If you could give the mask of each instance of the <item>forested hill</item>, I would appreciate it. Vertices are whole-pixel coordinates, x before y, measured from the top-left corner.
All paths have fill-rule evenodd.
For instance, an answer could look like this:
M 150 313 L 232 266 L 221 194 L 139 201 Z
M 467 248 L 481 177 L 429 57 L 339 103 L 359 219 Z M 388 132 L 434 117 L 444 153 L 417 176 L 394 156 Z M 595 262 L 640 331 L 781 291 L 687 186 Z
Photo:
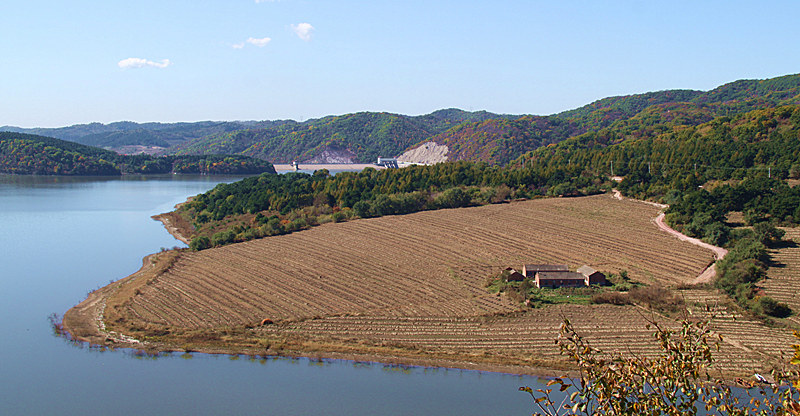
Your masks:
M 710 181 L 738 180 L 761 176 L 781 179 L 800 178 L 800 105 L 796 104 L 756 110 L 734 116 L 720 116 L 699 125 L 683 124 L 683 120 L 692 116 L 700 105 L 686 104 L 679 107 L 671 106 L 681 116 L 671 119 L 662 118 L 664 107 L 651 108 L 647 115 L 640 115 L 623 123 L 615 123 L 610 128 L 592 131 L 564 141 L 556 145 L 529 152 L 510 164 L 517 167 L 534 165 L 542 169 L 557 169 L 564 166 L 578 167 L 593 174 L 612 175 L 621 176 L 626 177 L 619 188 L 632 196 L 673 202 L 675 191 L 690 191 Z
M 187 123 L 138 123 L 126 121 L 107 124 L 96 123 L 82 124 L 57 128 L 22 128 L 11 126 L 0 126 L 0 131 L 31 134 L 56 138 L 88 145 L 106 148 L 118 149 L 124 146 L 154 146 L 167 148 L 176 144 L 204 137 L 243 129 L 268 127 L 280 125 L 286 121 L 243 121 L 221 122 L 207 121 Z
M 447 152 L 436 152 L 439 161 L 456 160 L 482 161 L 492 165 L 505 165 L 526 152 L 585 134 L 593 134 L 614 139 L 650 137 L 670 130 L 675 126 L 694 127 L 722 116 L 734 116 L 756 110 L 800 103 L 800 73 L 764 80 L 738 80 L 708 91 L 672 90 L 605 98 L 576 109 L 548 116 L 508 115 L 447 109 L 420 116 L 410 116 L 381 112 L 364 112 L 313 119 L 302 122 L 290 121 L 167 123 L 113 123 L 106 125 L 96 123 L 57 129 L 24 129 L 4 127 L 0 129 L 47 135 L 127 152 L 135 152 L 143 149 L 119 149 L 128 145 L 155 146 L 164 154 L 190 155 L 231 154 L 249 156 L 278 163 L 287 163 L 292 161 L 341 163 L 374 161 L 378 156 L 390 157 L 405 154 L 404 159 L 413 162 L 415 157 L 428 159 L 428 143 L 435 142 L 439 150 L 446 148 Z M 419 152 L 407 152 L 419 148 Z
M 764 80 L 742 80 L 723 85 L 710 91 L 674 90 L 605 98 L 577 109 L 549 116 L 516 116 L 448 109 L 417 117 L 386 113 L 360 113 L 327 117 L 302 123 L 289 122 L 276 126 L 226 133 L 197 140 L 178 146 L 177 154 L 233 153 L 262 158 L 275 162 L 308 161 L 370 162 L 379 156 L 395 156 L 430 142 L 448 147 L 446 160 L 482 161 L 491 164 L 504 165 L 528 151 L 589 132 L 617 131 L 638 137 L 662 131 L 672 125 L 696 126 L 723 115 L 731 116 L 758 109 L 800 103 L 800 74 Z
M 445 131 L 453 126 L 468 122 L 480 122 L 486 120 L 500 120 L 517 117 L 483 112 L 467 112 L 455 109 L 448 109 L 421 116 L 409 116 L 387 113 L 364 112 L 311 120 L 302 123 L 292 122 L 272 127 L 232 132 L 193 141 L 176 147 L 175 154 L 197 154 L 214 153 L 241 154 L 261 158 L 275 162 L 307 161 L 322 162 L 374 162 L 378 156 L 396 156 L 412 145 Z
M 269 172 L 275 173 L 274 167 L 268 162 L 243 156 L 222 156 L 218 155 L 196 156 L 177 156 L 157 157 L 144 155 L 126 156 L 102 149 L 53 138 L 20 133 L 0 132 L 0 173 L 13 174 L 58 175 L 78 175 L 91 176 L 102 175 L 176 173 L 228 174 L 249 174 Z
M 663 131 L 674 126 L 696 126 L 720 116 L 731 116 L 748 112 L 753 110 L 800 103 L 800 75 L 789 75 L 765 80 L 743 80 L 730 83 L 706 92 L 689 90 L 672 90 L 625 96 L 605 98 L 577 109 L 545 117 L 524 116 L 513 120 L 492 120 L 462 124 L 430 139 L 449 148 L 448 160 L 473 160 L 502 165 L 528 151 L 586 133 L 593 132 L 600 135 L 631 136 L 640 137 Z

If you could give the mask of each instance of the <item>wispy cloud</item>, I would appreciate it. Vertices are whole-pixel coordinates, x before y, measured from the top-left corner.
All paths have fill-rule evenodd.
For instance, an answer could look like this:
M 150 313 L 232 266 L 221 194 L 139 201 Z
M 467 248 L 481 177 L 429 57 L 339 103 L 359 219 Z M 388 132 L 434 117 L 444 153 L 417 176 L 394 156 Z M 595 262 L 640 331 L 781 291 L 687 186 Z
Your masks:
M 268 37 L 261 38 L 257 38 L 249 37 L 248 39 L 242 42 L 231 45 L 233 49 L 243 49 L 246 44 L 250 44 L 259 47 L 263 47 L 267 45 L 272 39 Z
M 292 24 L 291 27 L 292 29 L 299 38 L 305 41 L 310 41 L 314 28 L 311 24 L 307 23 L 300 23 L 298 24 Z
M 161 68 L 165 68 L 171 65 L 170 59 L 164 59 L 159 62 L 153 61 L 148 60 L 143 58 L 128 58 L 122 60 L 118 62 L 118 66 L 123 69 L 131 69 L 148 67 Z
M 271 40 L 272 39 L 268 37 L 260 38 L 255 38 L 251 37 L 246 40 L 247 44 L 248 43 L 258 47 L 263 47 L 267 45 Z
M 280 0 L 255 0 L 255 3 L 259 3 L 276 2 Z

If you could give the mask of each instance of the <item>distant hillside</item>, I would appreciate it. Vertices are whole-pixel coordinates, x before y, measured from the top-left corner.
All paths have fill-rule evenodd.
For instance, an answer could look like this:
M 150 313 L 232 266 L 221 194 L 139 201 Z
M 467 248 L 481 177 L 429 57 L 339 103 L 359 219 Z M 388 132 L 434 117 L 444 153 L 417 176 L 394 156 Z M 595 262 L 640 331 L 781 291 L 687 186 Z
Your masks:
M 113 150 L 126 146 L 154 146 L 166 148 L 176 144 L 212 135 L 216 135 L 232 131 L 245 129 L 281 125 L 284 121 L 268 121 L 258 122 L 250 121 L 216 122 L 208 121 L 189 123 L 138 123 L 125 121 L 106 124 L 96 123 L 76 125 L 58 128 L 22 128 L 10 126 L 0 127 L 0 131 L 23 133 L 45 136 Z
M 640 124 L 627 123 L 635 128 L 627 130 L 623 128 L 594 131 L 563 141 L 557 145 L 528 152 L 510 164 L 517 167 L 534 165 L 542 169 L 557 169 L 566 165 L 577 166 L 591 173 L 610 175 L 613 163 L 614 175 L 625 176 L 621 189 L 631 195 L 643 198 L 668 198 L 667 191 L 672 189 L 685 191 L 694 189 L 708 181 L 763 176 L 782 179 L 800 177 L 800 105 L 788 105 L 755 110 L 732 117 L 721 116 L 696 126 L 668 123 L 655 124 L 656 128 L 647 131 L 642 126 L 649 117 L 639 117 Z M 688 111 L 702 106 L 685 105 Z
M 409 150 L 431 141 L 448 148 L 447 160 L 470 160 L 502 165 L 530 150 L 560 142 L 569 138 L 591 133 L 614 143 L 631 138 L 651 137 L 679 126 L 684 127 L 696 126 L 720 116 L 731 116 L 755 110 L 800 103 L 800 75 L 789 75 L 766 80 L 744 80 L 726 84 L 708 92 L 685 90 L 672 90 L 625 96 L 604 98 L 577 109 L 545 117 L 526 116 L 513 120 L 504 120 L 464 123 L 436 136 L 412 146 Z
M 408 147 L 454 126 L 465 122 L 503 119 L 507 117 L 486 112 L 467 112 L 455 109 L 446 109 L 422 116 L 409 116 L 387 113 L 366 112 L 321 118 L 300 123 L 288 122 L 279 126 L 233 132 L 204 138 L 176 147 L 175 154 L 232 153 L 241 154 L 273 161 L 286 163 L 294 160 L 324 162 L 318 156 L 325 154 L 339 162 L 373 162 L 380 156 L 396 156 Z
M 97 123 L 54 129 L 24 129 L 5 127 L 1 129 L 40 134 L 130 153 L 143 151 L 182 155 L 236 154 L 285 164 L 292 161 L 341 163 L 356 162 L 372 162 L 379 156 L 400 156 L 402 160 L 433 162 L 452 160 L 482 161 L 494 165 L 503 165 L 534 149 L 586 134 L 593 134 L 608 143 L 616 143 L 633 138 L 653 137 L 676 128 L 694 127 L 722 116 L 734 116 L 756 110 L 800 103 L 800 74 L 761 80 L 740 80 L 726 84 L 709 91 L 671 90 L 604 98 L 579 108 L 548 116 L 499 115 L 484 111 L 470 112 L 457 109 L 446 109 L 419 116 L 410 116 L 380 112 L 364 112 L 314 119 L 303 122 L 290 121 L 166 123 L 143 123 L 122 122 L 105 125 Z M 130 146 L 151 147 L 145 149 Z
M 103 176 L 110 176 L 128 173 L 143 174 L 173 173 L 232 174 L 248 174 L 268 172 L 275 172 L 273 166 L 268 162 L 243 156 L 224 156 L 218 155 L 196 156 L 177 156 L 157 157 L 144 155 L 126 156 L 94 147 L 48 137 L 9 132 L 0 132 L 0 173 L 11 174 Z

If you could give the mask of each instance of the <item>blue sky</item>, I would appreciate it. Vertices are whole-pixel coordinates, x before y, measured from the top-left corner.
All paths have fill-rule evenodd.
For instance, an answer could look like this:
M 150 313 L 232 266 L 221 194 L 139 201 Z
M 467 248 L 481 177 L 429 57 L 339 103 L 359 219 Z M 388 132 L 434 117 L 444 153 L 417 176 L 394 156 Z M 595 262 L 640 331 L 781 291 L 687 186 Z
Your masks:
M 0 9 L 0 125 L 51 127 L 91 122 L 304 119 L 361 111 L 384 111 L 415 115 L 449 107 L 516 114 L 550 114 L 577 107 L 603 97 L 679 88 L 707 90 L 736 79 L 760 79 L 800 72 L 800 2 L 678 1 L 412 1 L 277 0 L 175 1 L 69 1 L 5 0 Z

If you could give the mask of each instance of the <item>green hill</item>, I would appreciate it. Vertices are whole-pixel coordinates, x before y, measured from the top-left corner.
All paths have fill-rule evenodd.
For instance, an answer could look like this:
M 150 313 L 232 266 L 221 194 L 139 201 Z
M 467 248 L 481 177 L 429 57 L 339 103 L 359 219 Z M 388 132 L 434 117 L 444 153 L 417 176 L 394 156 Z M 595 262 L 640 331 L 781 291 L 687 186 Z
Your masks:
M 176 148 L 176 154 L 199 154 L 214 153 L 241 154 L 277 162 L 305 161 L 314 159 L 324 152 L 336 154 L 344 161 L 361 162 L 372 162 L 379 156 L 395 156 L 410 146 L 463 122 L 501 119 L 503 116 L 486 112 L 467 112 L 455 109 L 446 109 L 422 116 L 408 116 L 386 113 L 364 112 L 339 116 L 331 116 L 302 123 L 290 122 L 275 127 L 238 131 L 196 140 Z
M 649 124 L 645 115 L 630 120 L 624 127 L 619 123 L 613 128 L 590 132 L 568 139 L 554 146 L 529 152 L 513 162 L 513 166 L 533 165 L 551 169 L 567 165 L 578 166 L 591 173 L 610 175 L 613 163 L 614 175 L 627 177 L 620 186 L 622 190 L 635 197 L 661 199 L 668 203 L 673 202 L 668 194 L 669 190 L 690 191 L 710 181 L 739 180 L 750 177 L 767 176 L 774 178 L 799 178 L 800 172 L 800 104 L 754 110 L 731 117 L 722 115 L 702 124 L 689 125 L 673 122 Z M 697 105 L 683 105 L 690 115 Z
M 483 111 L 471 112 L 455 109 L 442 109 L 426 115 L 410 116 L 380 112 L 364 112 L 320 118 L 302 122 L 290 121 L 166 123 L 144 123 L 120 122 L 106 125 L 97 123 L 54 129 L 23 129 L 4 127 L 0 129 L 41 134 L 106 148 L 118 149 L 122 146 L 135 145 L 165 147 L 164 153 L 178 155 L 199 155 L 226 154 L 248 156 L 273 162 L 372 162 L 379 156 L 396 156 L 432 141 L 447 148 L 447 160 L 468 160 L 503 165 L 532 150 L 586 134 L 605 144 L 616 143 L 633 138 L 653 137 L 680 127 L 695 127 L 721 116 L 734 116 L 756 110 L 800 103 L 800 75 L 795 74 L 764 80 L 738 80 L 708 91 L 670 90 L 604 98 L 579 108 L 548 116 L 499 115 Z
M 789 75 L 766 80 L 745 80 L 729 83 L 707 92 L 687 90 L 672 90 L 625 96 L 604 98 L 577 109 L 545 117 L 525 116 L 513 121 L 507 119 L 467 123 L 452 128 L 430 139 L 438 144 L 449 146 L 448 159 L 482 161 L 493 164 L 504 164 L 530 150 L 560 142 L 569 138 L 586 134 L 606 144 L 615 143 L 632 138 L 652 137 L 679 127 L 697 126 L 721 116 L 732 116 L 755 110 L 800 103 L 800 75 Z
M 243 129 L 281 125 L 284 121 L 270 121 L 256 122 L 250 121 L 218 122 L 208 121 L 188 123 L 139 123 L 124 121 L 107 124 L 96 123 L 82 124 L 58 128 L 22 128 L 10 126 L 0 127 L 0 131 L 4 131 L 31 134 L 56 138 L 93 146 L 113 149 L 121 147 L 134 145 L 168 147 L 188 141 L 212 135 L 216 135 Z
M 93 176 L 102 175 L 176 173 L 229 174 L 250 174 L 268 172 L 275 172 L 273 166 L 268 162 L 243 156 L 223 156 L 217 155 L 195 156 L 177 156 L 157 157 L 144 155 L 132 156 L 119 155 L 113 152 L 64 140 L 21 133 L 0 132 L 0 174 L 67 175 Z

